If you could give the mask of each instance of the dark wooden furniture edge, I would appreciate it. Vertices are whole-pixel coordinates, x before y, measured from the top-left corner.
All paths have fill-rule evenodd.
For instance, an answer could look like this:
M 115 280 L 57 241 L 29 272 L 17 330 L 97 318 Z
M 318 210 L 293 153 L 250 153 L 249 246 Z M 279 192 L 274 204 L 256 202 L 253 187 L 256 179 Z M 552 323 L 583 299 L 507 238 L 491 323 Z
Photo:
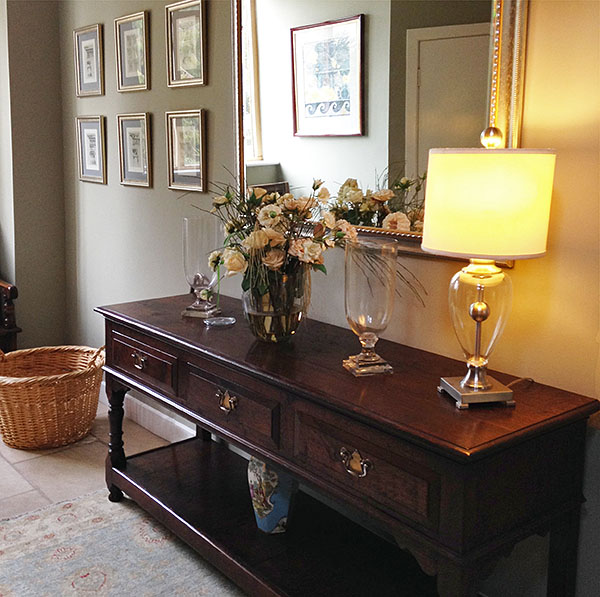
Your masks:
M 460 462 L 471 462 L 494 453 L 499 448 L 496 441 L 481 443 L 467 450 L 433 435 L 424 434 L 409 426 L 402 428 L 392 425 L 384 418 L 377 418 L 366 407 L 363 411 L 355 409 L 350 413 L 358 422 L 367 420 L 383 431 L 409 440 L 433 450 L 445 456 L 449 456 Z M 173 346 L 183 346 L 195 353 L 216 362 L 218 356 L 227 357 L 203 349 L 182 337 L 170 334 L 159 328 L 143 324 L 114 310 L 122 304 L 96 307 L 94 310 L 110 320 L 150 332 Z M 325 393 L 321 394 L 288 382 L 283 378 L 258 369 L 240 361 L 229 360 L 230 365 L 236 369 L 259 379 L 265 379 L 286 391 L 291 391 L 318 404 L 325 404 L 329 407 L 348 414 L 348 409 Z M 588 417 L 600 410 L 600 401 L 595 400 L 573 408 L 559 416 L 546 420 L 545 424 L 553 428 L 558 428 L 575 420 Z M 525 440 L 535 432 L 537 426 L 533 425 L 529 428 L 523 429 L 517 433 L 511 433 L 509 437 L 503 437 L 503 445 L 513 445 Z M 516 377 L 497 371 L 489 371 L 504 383 L 515 381 Z M 424 355 L 439 356 L 424 350 L 412 349 Z M 455 365 L 458 361 L 444 357 L 440 357 Z M 533 385 L 543 388 L 548 386 L 533 381 Z M 565 396 L 575 395 L 564 390 Z M 384 344 L 386 340 L 380 340 L 380 344 Z

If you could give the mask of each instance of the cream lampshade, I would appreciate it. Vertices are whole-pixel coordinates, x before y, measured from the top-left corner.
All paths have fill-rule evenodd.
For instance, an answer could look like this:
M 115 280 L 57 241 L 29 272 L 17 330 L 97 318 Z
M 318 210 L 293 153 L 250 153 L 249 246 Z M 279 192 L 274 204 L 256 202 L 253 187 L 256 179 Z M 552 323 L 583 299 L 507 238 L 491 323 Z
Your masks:
M 449 294 L 450 311 L 457 336 L 467 360 L 468 374 L 463 378 L 442 378 L 439 388 L 454 397 L 459 408 L 467 408 L 470 403 L 500 401 L 513 405 L 512 391 L 487 375 L 488 357 L 505 325 L 512 298 L 512 286 L 507 274 L 495 265 L 495 261 L 532 258 L 545 255 L 556 153 L 552 150 L 508 149 L 431 149 L 429 155 L 422 248 L 428 252 L 449 256 L 470 258 L 470 263 L 452 278 Z

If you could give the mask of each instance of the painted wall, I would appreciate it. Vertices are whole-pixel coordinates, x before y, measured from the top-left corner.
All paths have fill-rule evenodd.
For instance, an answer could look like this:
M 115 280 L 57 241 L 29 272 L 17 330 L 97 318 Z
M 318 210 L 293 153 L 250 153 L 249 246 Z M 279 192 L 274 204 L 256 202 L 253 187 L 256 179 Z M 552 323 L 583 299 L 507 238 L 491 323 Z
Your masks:
M 388 95 L 389 44 L 390 24 L 390 0 L 303 0 L 257 0 L 258 46 L 260 73 L 263 151 L 266 162 L 280 162 L 284 179 L 289 181 L 292 189 L 311 186 L 313 178 L 321 178 L 333 194 L 348 177 L 357 178 L 365 187 L 374 187 L 377 176 L 387 167 Z M 365 13 L 365 67 L 364 105 L 366 117 L 366 131 L 363 137 L 294 137 L 293 133 L 290 28 L 353 16 Z
M 10 85 L 10 122 L 12 139 L 8 140 L 8 132 L 2 127 L 2 208 L 2 240 L 1 258 L 7 259 L 7 274 L 19 288 L 19 299 L 16 307 L 18 323 L 23 329 L 18 341 L 20 347 L 63 343 L 65 339 L 65 269 L 61 107 L 61 76 L 59 54 L 58 4 L 52 1 L 10 0 L 6 5 L 7 44 Z M 7 122 L 6 88 L 2 87 L 0 102 L 3 106 L 2 121 Z M 0 264 L 0 271 L 4 271 L 5 264 Z
M 129 0 L 94 2 L 65 1 L 60 3 L 62 82 L 65 182 L 67 301 L 69 307 L 68 338 L 75 343 L 102 344 L 104 335 L 102 318 L 92 312 L 99 305 L 186 292 L 188 288 L 183 274 L 181 218 L 187 214 L 198 213 L 191 204 L 209 206 L 207 194 L 193 193 L 187 195 L 167 188 L 165 120 L 165 111 L 202 108 L 206 110 L 207 178 L 211 181 L 228 179 L 226 168 L 233 170 L 233 139 L 232 60 L 230 4 L 227 0 L 206 3 L 207 86 L 167 88 L 164 12 L 165 0 Z M 149 12 L 151 90 L 121 93 L 116 92 L 116 74 L 113 22 L 115 18 L 144 10 Z M 149 189 L 120 185 L 116 114 L 147 111 L 151 116 L 151 149 L 153 168 L 153 187 Z M 73 61 L 72 30 L 92 23 L 102 23 L 104 27 L 105 73 L 105 96 L 76 98 Z M 106 121 L 108 184 L 103 185 L 78 181 L 75 121 L 76 115 L 105 115 Z

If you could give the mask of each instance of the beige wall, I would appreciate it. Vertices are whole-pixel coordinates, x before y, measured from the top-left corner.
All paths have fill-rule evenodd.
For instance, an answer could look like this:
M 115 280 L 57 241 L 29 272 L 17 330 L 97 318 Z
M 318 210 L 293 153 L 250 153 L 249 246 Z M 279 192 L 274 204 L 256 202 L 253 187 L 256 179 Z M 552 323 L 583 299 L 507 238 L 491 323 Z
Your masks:
M 167 88 L 164 13 L 165 0 L 134 0 L 87 2 L 64 0 L 60 5 L 63 112 L 67 270 L 67 303 L 69 307 L 68 335 L 71 343 L 103 344 L 103 324 L 100 316 L 93 313 L 93 308 L 99 305 L 185 292 L 187 288 L 182 269 L 181 217 L 196 210 L 191 205 L 207 205 L 207 194 L 191 193 L 184 197 L 182 192 L 167 189 L 165 126 L 165 111 L 202 108 L 207 111 L 206 126 L 207 176 L 210 181 L 229 179 L 225 168 L 234 169 L 233 142 L 232 59 L 230 5 L 228 0 L 206 3 L 207 85 L 173 89 Z M 114 36 L 113 23 L 115 18 L 144 10 L 149 11 L 151 90 L 119 94 L 116 90 Z M 153 166 L 153 187 L 149 189 L 120 185 L 116 115 L 130 112 L 147 112 L 151 114 L 151 150 Z M 100 22 L 104 27 L 105 73 L 105 96 L 76 98 L 73 66 L 72 29 Z M 108 185 L 80 182 L 77 173 L 75 119 L 76 115 L 102 115 L 106 116 Z
M 61 343 L 65 341 L 65 300 L 64 225 L 61 112 L 60 103 L 61 89 L 59 51 L 58 5 L 51 1 L 10 0 L 7 4 L 8 56 L 10 83 L 10 120 L 12 139 L 7 141 L 3 132 L 2 167 L 2 215 L 9 214 L 6 225 L 10 226 L 10 210 L 13 218 L 12 231 L 2 229 L 3 241 L 11 242 L 11 247 L 2 251 L 2 258 L 9 258 L 11 251 L 14 256 L 12 276 L 19 289 L 17 308 L 18 323 L 24 329 L 18 340 L 21 347 Z M 3 177 L 12 171 L 12 181 Z

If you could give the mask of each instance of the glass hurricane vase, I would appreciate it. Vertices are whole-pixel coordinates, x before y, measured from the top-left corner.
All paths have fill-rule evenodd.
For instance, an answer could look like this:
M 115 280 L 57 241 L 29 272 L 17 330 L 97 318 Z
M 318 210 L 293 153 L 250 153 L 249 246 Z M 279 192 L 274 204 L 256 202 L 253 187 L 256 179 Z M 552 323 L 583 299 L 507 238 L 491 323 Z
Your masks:
M 375 352 L 374 348 L 379 336 L 386 328 L 392 315 L 394 303 L 396 271 L 396 255 L 397 249 L 395 243 L 364 242 L 347 242 L 345 254 L 345 305 L 346 317 L 351 329 L 359 338 L 362 348 L 361 353 L 349 357 L 343 361 L 344 367 L 356 376 L 361 376 L 382 373 L 392 373 L 394 368 Z
M 253 334 L 259 339 L 266 342 L 280 342 L 288 340 L 295 334 L 301 322 L 304 317 L 310 301 L 310 270 L 308 265 L 298 262 L 293 267 L 289 268 L 287 273 L 269 272 L 266 287 L 252 286 L 242 294 L 242 300 L 245 317 Z
M 212 289 L 217 281 L 217 273 L 210 268 L 208 261 L 208 254 L 217 244 L 217 232 L 214 219 L 201 216 L 183 217 L 183 253 L 184 271 L 187 282 L 193 290 L 196 300 L 184 310 L 183 315 L 195 317 L 210 318 L 221 312 L 211 299 Z

